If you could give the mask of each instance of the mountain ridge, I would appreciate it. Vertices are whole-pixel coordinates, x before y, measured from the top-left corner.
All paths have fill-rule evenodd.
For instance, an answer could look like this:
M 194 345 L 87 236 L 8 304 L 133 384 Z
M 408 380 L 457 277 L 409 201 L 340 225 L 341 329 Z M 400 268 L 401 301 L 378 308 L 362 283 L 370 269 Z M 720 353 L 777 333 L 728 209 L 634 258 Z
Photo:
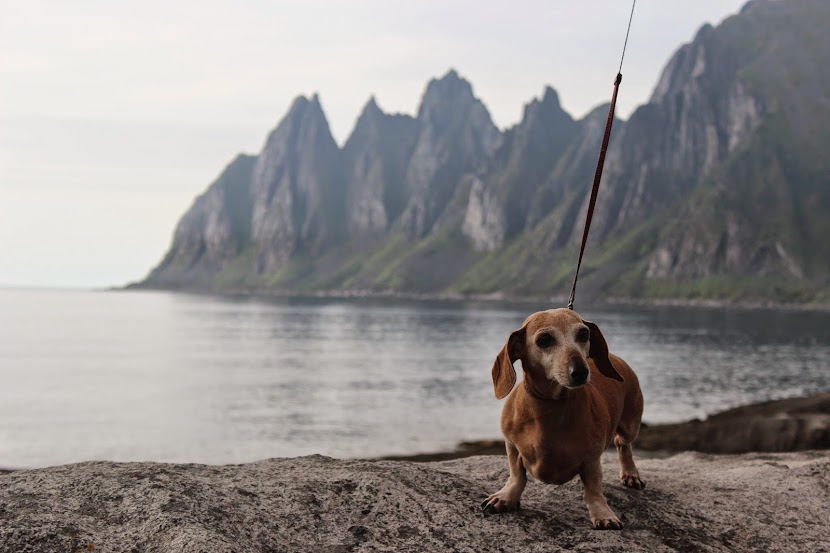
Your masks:
M 577 121 L 562 108 L 551 86 L 525 105 L 521 121 L 501 132 L 468 81 L 452 70 L 427 84 L 416 115 L 386 114 L 371 96 L 342 148 L 334 142 L 317 95 L 297 98 L 257 156 L 238 156 L 179 221 L 169 253 L 138 287 L 294 292 L 361 291 L 373 293 L 563 295 L 569 286 L 607 107 L 602 105 Z M 830 8 L 818 0 L 755 0 L 716 27 L 705 25 L 670 58 L 650 98 L 625 121 L 616 120 L 580 287 L 583 295 L 638 298 L 716 298 L 727 300 L 829 301 L 830 297 L 830 224 L 830 165 L 824 160 L 822 144 L 830 148 L 830 89 L 830 43 L 821 29 L 830 27 Z

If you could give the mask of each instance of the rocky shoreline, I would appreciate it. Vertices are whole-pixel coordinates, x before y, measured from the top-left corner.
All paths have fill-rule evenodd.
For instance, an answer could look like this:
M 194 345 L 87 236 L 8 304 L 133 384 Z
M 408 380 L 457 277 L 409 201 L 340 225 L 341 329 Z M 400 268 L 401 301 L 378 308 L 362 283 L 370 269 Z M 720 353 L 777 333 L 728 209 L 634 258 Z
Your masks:
M 676 424 L 644 425 L 634 445 L 641 457 L 664 457 L 669 454 L 687 451 L 693 451 L 716 454 L 734 454 L 752 452 L 783 452 L 830 449 L 830 391 L 810 396 L 771 401 L 733 408 L 711 416 L 704 420 L 694 420 Z M 480 455 L 505 455 L 504 444 L 500 437 L 489 440 L 462 442 L 452 451 L 383 457 L 388 460 L 403 460 L 419 462 L 442 461 Z
M 508 474 L 501 440 L 462 443 L 456 451 L 383 460 L 338 460 L 320 456 L 266 460 L 250 464 L 215 466 L 187 464 L 90 462 L 33 470 L 0 472 L 0 553 L 105 551 L 112 552 L 249 552 L 568 551 L 830 551 L 830 450 L 722 455 L 689 452 L 671 454 L 677 448 L 726 451 L 799 449 L 829 447 L 830 392 L 805 398 L 781 400 L 729 410 L 700 422 L 644 427 L 636 456 L 648 488 L 639 492 L 622 487 L 617 480 L 618 464 L 612 452 L 604 454 L 605 495 L 626 526 L 621 532 L 591 530 L 578 479 L 560 487 L 530 482 L 519 513 L 484 515 L 478 507 L 482 498 L 502 485 Z
M 813 449 L 830 449 L 830 392 L 806 397 L 771 401 L 734 408 L 711 416 L 704 420 L 695 420 L 678 424 L 656 425 L 643 428 L 637 441 L 638 449 L 649 451 L 695 451 L 708 453 L 729 454 L 752 452 L 783 452 Z
M 485 516 L 478 507 L 482 498 L 502 485 L 508 473 L 505 459 L 488 455 L 433 463 L 333 459 L 317 456 L 224 466 L 92 462 L 0 475 L 0 553 L 105 551 L 110 552 L 347 552 L 500 551 L 523 552 L 562 551 L 669 552 L 830 551 L 830 451 L 778 454 L 748 454 L 724 457 L 689 452 L 662 459 L 642 459 L 637 463 L 648 487 L 641 491 L 624 488 L 615 478 L 619 466 L 611 453 L 604 455 L 605 494 L 626 527 L 621 531 L 592 531 L 577 480 L 558 487 L 530 481 L 519 512 Z

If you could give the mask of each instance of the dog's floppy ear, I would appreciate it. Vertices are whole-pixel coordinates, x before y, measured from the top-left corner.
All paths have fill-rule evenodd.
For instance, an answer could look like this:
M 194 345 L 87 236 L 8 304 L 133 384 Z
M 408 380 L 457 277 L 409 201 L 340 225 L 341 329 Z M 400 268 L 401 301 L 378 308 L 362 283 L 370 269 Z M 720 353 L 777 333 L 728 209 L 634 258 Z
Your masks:
M 503 348 L 496 358 L 492 370 L 492 376 L 495 395 L 496 399 L 502 399 L 510 393 L 516 382 L 516 374 L 513 363 L 522 356 L 525 346 L 525 326 L 511 334 Z
M 583 320 L 590 330 L 590 347 L 588 356 L 593 360 L 601 374 L 605 376 L 619 381 L 624 382 L 623 378 L 614 368 L 609 358 L 609 352 L 607 344 L 602 333 L 599 328 L 595 323 Z

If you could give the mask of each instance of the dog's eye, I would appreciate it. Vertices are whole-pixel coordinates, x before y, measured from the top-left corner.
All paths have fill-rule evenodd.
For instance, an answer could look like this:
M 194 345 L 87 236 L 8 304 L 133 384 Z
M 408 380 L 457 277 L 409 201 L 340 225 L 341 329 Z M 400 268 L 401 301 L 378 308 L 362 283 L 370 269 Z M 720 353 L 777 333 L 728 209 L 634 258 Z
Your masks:
M 536 339 L 536 345 L 541 348 L 547 348 L 553 345 L 554 339 L 552 335 L 548 333 L 544 333 L 539 335 Z
M 583 342 L 583 343 L 588 341 L 590 337 L 590 333 L 588 329 L 583 327 L 578 332 L 576 336 L 577 341 L 579 342 Z

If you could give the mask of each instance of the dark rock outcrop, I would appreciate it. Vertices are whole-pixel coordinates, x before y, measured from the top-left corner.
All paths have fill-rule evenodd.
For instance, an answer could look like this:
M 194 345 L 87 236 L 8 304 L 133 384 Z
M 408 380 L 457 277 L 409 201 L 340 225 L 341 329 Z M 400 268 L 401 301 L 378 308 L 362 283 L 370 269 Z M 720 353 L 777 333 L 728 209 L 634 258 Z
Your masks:
M 778 452 L 814 449 L 830 449 L 830 392 L 809 397 L 772 401 L 732 409 L 713 415 L 702 421 L 698 420 L 683 423 L 651 426 L 643 428 L 635 444 L 638 449 L 646 450 L 681 451 L 691 450 L 709 453 L 728 454 L 751 452 Z
M 716 454 L 762 453 L 830 449 L 830 392 L 816 395 L 763 402 L 730 409 L 713 415 L 703 420 L 694 420 L 675 424 L 643 425 L 633 447 L 640 453 L 653 452 L 657 453 L 692 451 Z M 455 451 L 388 457 L 397 460 L 428 461 L 453 459 L 476 455 L 506 455 L 503 439 L 462 442 Z

